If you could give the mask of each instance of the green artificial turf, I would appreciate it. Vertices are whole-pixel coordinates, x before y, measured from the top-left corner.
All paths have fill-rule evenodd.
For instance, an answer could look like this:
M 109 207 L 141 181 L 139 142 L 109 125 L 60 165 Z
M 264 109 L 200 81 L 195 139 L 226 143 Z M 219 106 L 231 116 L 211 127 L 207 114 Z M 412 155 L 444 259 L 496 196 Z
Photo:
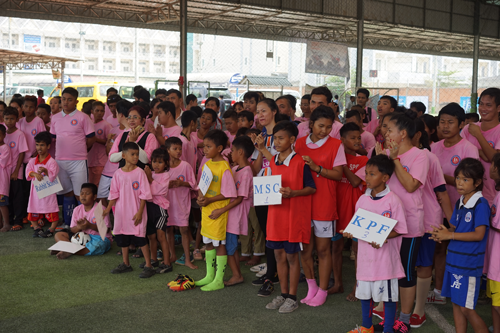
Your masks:
M 280 314 L 276 311 L 266 309 L 265 305 L 273 298 L 257 297 L 258 288 L 250 284 L 256 275 L 249 271 L 249 266 L 241 265 L 246 283 L 213 292 L 203 292 L 199 289 L 176 293 L 168 290 L 167 283 L 175 278 L 177 273 L 189 274 L 195 279 L 203 278 L 205 271 L 205 261 L 195 262 L 201 269 L 196 270 L 174 265 L 174 272 L 155 276 L 149 279 L 140 279 L 138 266 L 144 259 L 130 259 L 135 272 L 112 276 L 109 271 L 121 262 L 121 257 L 116 255 L 118 249 L 115 244 L 105 256 L 87 257 L 73 256 L 66 260 L 59 260 L 54 256 L 50 256 L 47 248 L 53 244 L 53 239 L 33 239 L 31 229 L 26 227 L 23 231 L 0 234 L 0 332 L 60 332 L 64 330 L 79 332 L 100 330 L 108 332 L 200 332 L 204 331 L 221 332 L 347 332 L 361 322 L 361 307 L 359 302 L 350 303 L 344 300 L 354 283 L 354 264 L 344 256 L 345 293 L 329 297 L 324 305 L 317 308 L 302 305 L 292 314 Z M 440 332 L 438 326 L 429 319 L 421 328 L 414 331 L 425 333 Z M 453 325 L 452 308 L 449 302 L 444 306 L 436 306 L 444 317 Z M 478 306 L 478 311 L 487 324 L 491 325 L 490 305 Z M 308 288 L 305 283 L 300 283 L 298 299 L 304 298 Z M 279 284 L 277 288 L 272 297 L 279 294 Z M 226 279 L 230 274 L 229 267 L 226 272 Z

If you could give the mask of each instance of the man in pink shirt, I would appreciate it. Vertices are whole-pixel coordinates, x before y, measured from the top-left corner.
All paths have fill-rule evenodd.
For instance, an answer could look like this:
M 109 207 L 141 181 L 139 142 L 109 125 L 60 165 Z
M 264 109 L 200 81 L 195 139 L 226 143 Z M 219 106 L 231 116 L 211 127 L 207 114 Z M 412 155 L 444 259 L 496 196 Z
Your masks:
M 175 117 L 174 119 L 178 126 L 181 126 L 181 117 L 183 110 L 183 102 L 182 95 L 180 91 L 175 89 L 171 89 L 166 92 L 166 101 L 168 101 L 174 104 L 175 106 Z
M 56 141 L 56 154 L 55 158 L 60 168 L 59 177 L 63 189 L 59 194 L 64 194 L 63 207 L 63 214 L 64 224 L 69 226 L 71 222 L 71 216 L 77 200 L 79 201 L 79 195 L 82 185 L 87 182 L 87 151 L 90 150 L 95 141 L 95 129 L 91 119 L 85 114 L 77 110 L 76 106 L 78 102 L 78 92 L 75 88 L 69 87 L 62 92 L 62 103 L 63 111 L 57 114 L 52 117 L 50 132 Z
M 120 125 L 118 120 L 117 117 L 117 104 L 121 99 L 120 95 L 112 94 L 114 95 L 110 95 L 107 99 L 107 103 L 105 105 L 110 114 L 107 117 L 105 112 L 104 119 L 113 127 L 117 127 Z
M 116 96 L 121 97 L 118 95 L 118 91 L 116 88 L 112 87 L 111 87 L 107 89 L 106 94 L 107 99 L 108 99 L 111 97 L 112 96 Z M 109 104 L 108 100 L 107 101 L 107 102 L 105 106 L 105 112 L 104 119 L 107 120 L 107 118 L 113 116 L 113 112 L 111 108 L 112 108 Z M 117 99 L 116 102 L 118 101 Z

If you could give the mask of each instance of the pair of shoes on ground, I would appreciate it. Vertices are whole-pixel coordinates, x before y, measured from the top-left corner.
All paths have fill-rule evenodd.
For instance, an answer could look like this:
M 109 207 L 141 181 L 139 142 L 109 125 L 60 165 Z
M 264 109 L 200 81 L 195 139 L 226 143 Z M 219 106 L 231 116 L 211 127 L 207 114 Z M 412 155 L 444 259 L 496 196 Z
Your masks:
M 266 305 L 266 309 L 274 310 L 278 309 L 279 314 L 280 313 L 290 313 L 298 309 L 299 306 L 297 300 L 293 300 L 292 298 L 284 298 L 284 297 L 280 295 L 275 298 L 269 303 Z
M 120 274 L 130 272 L 134 271 L 133 270 L 132 266 L 130 265 L 127 266 L 126 264 L 122 262 L 116 268 L 111 271 L 112 274 Z M 156 274 L 155 268 L 151 267 L 144 267 L 143 271 L 140 273 L 139 277 L 142 278 L 149 278 Z
M 42 228 L 37 228 L 39 229 L 35 229 L 33 234 L 33 238 L 46 238 L 53 237 L 54 233 L 49 227 L 45 232 Z

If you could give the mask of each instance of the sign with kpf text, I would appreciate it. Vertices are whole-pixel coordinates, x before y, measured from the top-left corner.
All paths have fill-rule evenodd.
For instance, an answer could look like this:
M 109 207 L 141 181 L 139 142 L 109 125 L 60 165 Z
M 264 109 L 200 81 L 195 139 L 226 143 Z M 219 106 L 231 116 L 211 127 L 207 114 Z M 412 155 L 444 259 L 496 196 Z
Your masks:
M 208 166 L 204 165 L 203 168 L 202 174 L 200 178 L 199 187 L 199 188 L 204 196 L 207 192 L 209 188 L 213 178 L 213 174 Z
M 374 242 L 382 246 L 396 224 L 396 220 L 359 208 L 356 212 L 344 232 L 351 234 L 360 240 L 370 243 Z
M 281 186 L 281 175 L 275 176 L 253 177 L 254 195 L 254 206 L 280 205 L 282 202 L 282 196 L 280 192 Z

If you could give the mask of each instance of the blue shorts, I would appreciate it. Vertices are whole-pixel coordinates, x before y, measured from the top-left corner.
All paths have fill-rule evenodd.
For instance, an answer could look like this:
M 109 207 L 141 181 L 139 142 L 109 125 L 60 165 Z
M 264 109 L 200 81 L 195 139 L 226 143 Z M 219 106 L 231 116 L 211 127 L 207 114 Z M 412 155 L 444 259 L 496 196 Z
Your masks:
M 434 254 L 435 252 L 436 242 L 428 237 L 432 236 L 428 233 L 425 233 L 422 238 L 420 245 L 419 251 L 417 256 L 416 267 L 429 267 L 433 265 Z
M 442 296 L 451 298 L 452 303 L 459 305 L 459 306 L 474 310 L 476 306 L 479 294 L 481 282 L 481 278 L 479 277 L 461 275 L 449 272 L 446 268 L 442 288 Z
M 231 255 L 230 256 L 234 255 L 237 249 L 238 245 L 238 235 L 226 232 L 226 240 L 225 248 L 226 246 L 227 255 Z
M 111 249 L 111 244 L 108 238 L 105 238 L 103 241 L 100 236 L 93 235 L 89 235 L 91 239 L 90 241 L 85 244 L 86 248 L 90 251 L 85 256 L 102 255 L 104 254 Z
M 266 246 L 267 248 L 275 250 L 284 249 L 287 254 L 292 254 L 297 253 L 301 251 L 301 243 L 293 243 L 286 241 L 266 241 Z
M 9 197 L 5 195 L 0 195 L 0 207 L 5 206 L 9 206 Z
M 333 242 L 339 240 L 343 238 L 343 234 L 341 233 L 336 233 L 331 239 Z M 356 242 L 359 240 L 356 238 L 352 238 L 352 241 Z

